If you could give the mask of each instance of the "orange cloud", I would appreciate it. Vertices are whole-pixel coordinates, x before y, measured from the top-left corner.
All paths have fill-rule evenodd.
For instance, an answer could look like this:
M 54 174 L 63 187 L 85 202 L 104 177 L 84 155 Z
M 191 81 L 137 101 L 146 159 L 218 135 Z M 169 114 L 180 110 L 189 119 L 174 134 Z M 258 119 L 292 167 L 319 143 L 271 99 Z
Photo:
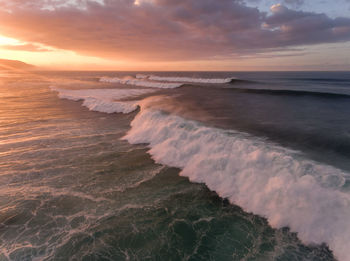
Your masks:
M 324 14 L 319 14 L 292 10 L 282 5 L 274 6 L 272 15 L 268 15 L 255 8 L 248 7 L 241 0 L 157 0 L 147 1 L 121 0 L 90 1 L 86 0 L 67 1 L 51 0 L 0 0 L 0 33 L 31 43 L 39 43 L 59 49 L 75 51 L 80 54 L 101 57 L 109 59 L 148 61 L 176 61 L 209 59 L 222 60 L 269 52 L 304 45 L 349 41 L 350 37 L 348 31 L 350 24 L 350 18 L 330 18 Z

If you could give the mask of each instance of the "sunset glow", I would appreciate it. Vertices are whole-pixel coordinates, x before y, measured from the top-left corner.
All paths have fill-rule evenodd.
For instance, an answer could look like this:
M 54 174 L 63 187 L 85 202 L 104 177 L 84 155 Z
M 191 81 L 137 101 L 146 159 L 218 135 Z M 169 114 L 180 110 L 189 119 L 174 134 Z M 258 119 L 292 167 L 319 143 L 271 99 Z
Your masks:
M 51 1 L 42 0 L 22 2 L 13 0 L 0 0 L 0 59 L 18 59 L 44 68 L 93 69 L 141 70 L 270 70 L 278 69 L 293 70 L 303 69 L 310 70 L 323 70 L 323 63 L 329 63 L 337 69 L 349 69 L 350 49 L 350 35 L 349 0 L 335 0 L 339 4 L 333 6 L 322 3 L 314 10 L 304 1 L 283 1 L 279 3 L 270 0 L 260 1 L 241 1 L 233 0 L 200 2 L 193 0 L 184 2 L 180 1 L 160 0 L 155 1 L 143 0 L 132 1 L 88 0 L 75 1 L 71 0 Z M 334 48 L 341 51 L 334 52 Z
M 7 45 L 16 45 L 20 44 L 20 41 L 17 40 L 12 38 L 5 37 L 0 35 L 0 47 L 4 45 L 6 46 Z
M 230 261 L 255 260 L 268 261 L 287 260 L 350 261 L 350 0 L 0 0 L 0 261 L 47 260 L 87 260 L 96 261 L 115 260 Z

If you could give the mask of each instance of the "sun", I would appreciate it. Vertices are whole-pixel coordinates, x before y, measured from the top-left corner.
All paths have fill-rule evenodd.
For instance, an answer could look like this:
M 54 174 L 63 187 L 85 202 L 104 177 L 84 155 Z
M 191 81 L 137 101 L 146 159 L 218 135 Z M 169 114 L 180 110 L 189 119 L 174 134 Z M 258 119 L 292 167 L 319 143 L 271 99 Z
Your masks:
M 16 39 L 3 36 L 0 35 L 0 46 L 3 45 L 17 45 L 21 43 L 20 41 Z

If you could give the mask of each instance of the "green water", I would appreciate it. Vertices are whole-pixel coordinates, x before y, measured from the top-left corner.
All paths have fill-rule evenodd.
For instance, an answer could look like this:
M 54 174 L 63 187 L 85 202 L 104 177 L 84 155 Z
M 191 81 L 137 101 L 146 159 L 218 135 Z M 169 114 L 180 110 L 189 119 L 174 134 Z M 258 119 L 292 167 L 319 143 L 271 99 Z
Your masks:
M 282 260 L 332 260 L 332 254 L 326 246 L 307 246 L 301 243 L 296 236 L 287 229 L 272 229 L 264 218 L 250 214 L 220 198 L 203 184 L 193 184 L 186 178 L 178 176 L 180 170 L 156 164 L 147 153 L 146 145 L 131 145 L 120 139 L 128 131 L 130 122 L 137 112 L 127 115 L 113 114 L 109 115 L 90 111 L 80 106 L 79 102 L 60 100 L 48 88 L 49 82 L 40 78 L 19 76 L 0 83 L 1 103 L 0 116 L 0 260 Z

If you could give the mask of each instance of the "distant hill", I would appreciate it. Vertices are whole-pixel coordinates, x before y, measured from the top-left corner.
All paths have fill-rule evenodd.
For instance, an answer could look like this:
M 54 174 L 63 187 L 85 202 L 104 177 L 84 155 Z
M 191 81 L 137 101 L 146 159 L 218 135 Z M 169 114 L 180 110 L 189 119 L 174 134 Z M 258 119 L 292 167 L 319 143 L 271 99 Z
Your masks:
M 29 64 L 16 60 L 12 60 L 0 59 L 0 70 L 28 70 L 35 69 L 35 66 Z

